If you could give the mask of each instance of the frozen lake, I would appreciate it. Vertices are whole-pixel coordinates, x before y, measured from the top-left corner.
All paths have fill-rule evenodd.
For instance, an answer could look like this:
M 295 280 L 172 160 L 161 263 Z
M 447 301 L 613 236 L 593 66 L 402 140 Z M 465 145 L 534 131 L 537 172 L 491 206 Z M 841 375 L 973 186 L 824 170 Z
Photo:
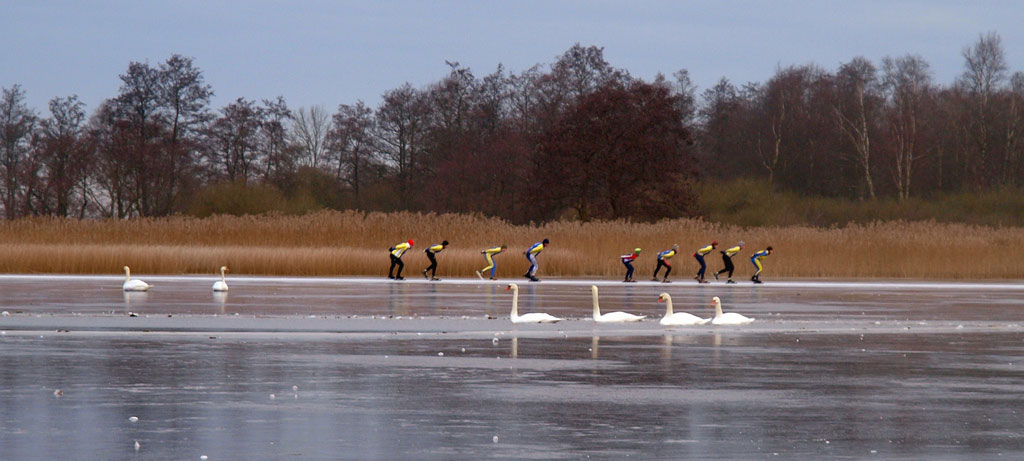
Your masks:
M 571 320 L 552 325 L 513 325 L 507 320 L 511 297 L 504 284 L 466 280 L 452 281 L 231 277 L 226 297 L 209 292 L 215 277 L 157 277 L 138 275 L 157 287 L 147 293 L 121 293 L 122 277 L 0 276 L 0 351 L 0 459 L 154 459 L 297 459 L 682 458 L 1022 458 L 1024 449 L 1024 283 L 884 283 L 799 281 L 728 285 L 599 282 L 602 308 L 649 315 L 641 324 L 599 325 L 590 320 L 590 281 L 556 280 L 519 284 L 521 312 L 540 310 Z M 759 319 L 754 324 L 736 327 L 662 327 L 656 323 L 665 308 L 655 300 L 663 290 L 673 295 L 675 309 L 709 317 L 711 296 L 721 296 L 725 309 Z

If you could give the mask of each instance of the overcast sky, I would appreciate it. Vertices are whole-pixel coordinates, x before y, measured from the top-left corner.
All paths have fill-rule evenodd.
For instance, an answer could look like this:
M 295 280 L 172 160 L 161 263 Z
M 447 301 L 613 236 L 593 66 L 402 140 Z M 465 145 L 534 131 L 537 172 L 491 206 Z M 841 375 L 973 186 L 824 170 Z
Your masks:
M 918 53 L 931 64 L 936 82 L 950 84 L 963 70 L 962 50 L 991 30 L 1001 35 L 1010 71 L 1024 70 L 1024 2 L 1010 1 L 690 1 L 371 1 L 168 0 L 92 1 L 0 0 L 0 86 L 23 85 L 30 106 L 45 114 L 49 98 L 78 94 L 91 112 L 102 100 L 117 95 L 119 77 L 133 60 L 157 65 L 175 53 L 193 57 L 216 93 L 212 105 L 218 109 L 238 97 L 257 99 L 284 96 L 291 107 L 322 105 L 332 112 L 337 105 L 362 100 L 376 107 L 382 93 L 406 82 L 420 88 L 446 75 L 445 60 L 458 61 L 480 77 L 494 71 L 499 62 L 515 73 L 553 60 L 574 44 L 603 46 L 608 62 L 644 79 L 686 68 L 702 92 L 724 76 L 736 83 L 768 80 L 779 66 L 814 63 L 830 70 L 860 54 L 877 63 L 884 57 Z

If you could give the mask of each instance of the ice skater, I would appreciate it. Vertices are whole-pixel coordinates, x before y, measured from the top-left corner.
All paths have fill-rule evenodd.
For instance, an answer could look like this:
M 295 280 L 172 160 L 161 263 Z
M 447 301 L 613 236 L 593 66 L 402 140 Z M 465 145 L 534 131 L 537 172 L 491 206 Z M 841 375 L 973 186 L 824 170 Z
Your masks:
M 545 246 L 549 244 L 549 240 L 545 238 L 542 242 L 537 242 L 524 253 L 531 265 L 527 272 L 523 275 L 534 283 L 540 280 L 535 276 L 539 266 L 537 260 L 537 256 L 544 250 Z
M 437 267 L 436 254 L 444 250 L 448 246 L 449 242 L 445 239 L 442 243 L 433 245 L 427 248 L 425 252 L 431 264 L 423 271 L 423 277 L 430 280 L 437 281 L 441 279 L 436 277 L 436 269 Z M 431 277 L 427 276 L 427 271 L 431 271 Z
M 728 249 L 721 251 L 724 265 L 724 268 L 714 274 L 716 280 L 720 279 L 718 275 L 728 272 L 728 277 L 727 284 L 732 284 L 737 283 L 732 279 L 734 271 L 734 265 L 731 258 L 744 248 L 745 243 L 743 241 L 739 241 L 737 245 Z
M 621 261 L 625 266 L 627 270 L 625 275 L 624 282 L 636 282 L 633 278 L 634 268 L 632 262 L 636 260 L 642 251 L 642 248 L 635 248 L 632 253 L 620 256 Z
M 391 265 L 389 269 L 389 273 L 388 278 L 398 280 L 405 280 L 401 275 L 404 265 L 401 259 L 402 255 L 410 248 L 412 247 L 414 243 L 412 239 L 405 242 L 398 244 L 390 248 L 390 253 Z M 398 267 L 397 274 L 393 275 L 392 274 L 396 266 Z
M 487 266 L 480 270 L 476 271 L 476 273 L 480 279 L 483 279 L 482 272 L 490 271 L 490 280 L 497 280 L 495 276 L 496 264 L 493 259 L 493 258 L 507 249 L 507 244 L 502 244 L 501 246 L 487 249 L 480 252 L 485 255 Z
M 763 268 L 761 261 L 766 257 L 772 254 L 773 250 L 772 246 L 767 246 L 765 250 L 760 251 L 753 254 L 751 258 L 751 263 L 755 266 L 756 270 L 754 274 L 751 279 L 753 283 L 758 284 L 762 283 L 759 278 L 760 273 L 762 272 Z
M 700 268 L 695 277 L 698 283 L 708 283 L 705 279 L 706 265 L 704 257 L 716 248 L 717 248 L 718 241 L 714 241 L 709 245 L 705 246 L 697 250 L 693 255 L 700 265 Z
M 652 281 L 657 281 L 658 271 L 664 266 L 666 269 L 662 283 L 669 283 L 668 277 L 671 271 L 671 266 L 668 262 L 675 254 L 679 247 L 678 244 L 674 244 L 671 249 L 658 253 L 657 258 L 657 265 L 653 275 Z

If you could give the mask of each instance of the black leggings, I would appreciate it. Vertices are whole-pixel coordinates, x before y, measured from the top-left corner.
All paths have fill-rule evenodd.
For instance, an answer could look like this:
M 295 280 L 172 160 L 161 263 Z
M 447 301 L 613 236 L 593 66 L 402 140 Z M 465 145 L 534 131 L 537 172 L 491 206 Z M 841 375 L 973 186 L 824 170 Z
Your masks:
M 431 263 L 423 272 L 431 271 L 431 275 L 433 278 L 436 274 L 437 262 L 434 253 L 428 250 L 424 251 Z
M 657 265 L 653 277 L 656 278 L 659 271 L 661 267 L 665 267 L 666 271 L 663 278 L 667 278 L 672 269 L 670 265 L 665 261 L 660 259 L 657 261 Z
M 725 266 L 722 270 L 718 271 L 717 274 L 721 274 L 727 272 L 728 272 L 728 276 L 731 280 L 734 270 L 734 266 L 731 260 L 731 257 L 724 253 L 722 255 Z
M 628 280 L 627 281 L 631 279 L 634 271 L 634 268 L 631 262 L 631 261 L 622 260 L 623 263 L 627 269 L 624 280 Z
M 389 278 L 392 278 L 392 272 L 397 265 L 398 268 L 397 273 L 394 277 L 401 277 L 401 273 L 404 267 L 404 263 L 402 262 L 401 258 L 391 254 L 391 265 L 389 269 Z

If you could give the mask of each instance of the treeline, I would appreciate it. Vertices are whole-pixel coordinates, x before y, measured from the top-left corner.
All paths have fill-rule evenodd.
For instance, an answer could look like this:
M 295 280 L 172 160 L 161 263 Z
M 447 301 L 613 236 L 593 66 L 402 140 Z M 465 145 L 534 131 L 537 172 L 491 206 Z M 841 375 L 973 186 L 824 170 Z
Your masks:
M 26 106 L 21 85 L 4 88 L 0 105 L 0 205 L 5 216 L 126 217 L 218 213 L 301 212 L 319 208 L 475 212 L 523 223 L 561 218 L 626 218 L 646 220 L 697 215 L 697 182 L 748 177 L 767 179 L 771 188 L 810 195 L 860 198 L 925 196 L 939 192 L 988 189 L 1020 185 L 1024 175 L 1020 134 L 1024 126 L 1024 73 L 1008 71 L 999 37 L 989 33 L 964 50 L 965 73 L 948 87 L 934 83 L 925 60 L 914 55 L 885 59 L 878 65 L 858 56 L 831 73 L 814 65 L 783 67 L 767 82 L 736 85 L 725 79 L 699 96 L 685 69 L 647 82 L 609 64 L 598 47 L 573 46 L 553 62 L 513 74 L 501 67 L 482 78 L 455 62 L 446 77 L 421 89 L 406 85 L 386 92 L 376 109 L 361 102 L 340 105 L 332 114 L 318 106 L 291 109 L 283 98 L 255 100 L 240 98 L 217 110 L 209 106 L 213 91 L 191 58 L 175 55 L 155 66 L 132 61 L 122 76 L 120 91 L 89 114 L 76 96 L 53 98 L 46 116 Z
M 963 51 L 964 72 L 952 85 L 942 86 L 933 82 L 928 63 L 918 56 L 885 57 L 879 65 L 857 56 L 831 73 L 814 65 L 792 66 L 780 69 L 767 83 L 738 86 L 724 79 L 703 93 L 703 104 L 700 110 L 701 155 L 707 172 L 716 177 L 761 175 L 778 188 L 814 196 L 872 199 L 883 195 L 903 201 L 913 196 L 927 196 L 942 192 L 980 191 L 1007 186 L 1020 186 L 1024 177 L 1024 142 L 1024 72 L 1009 73 L 999 36 L 991 32 Z

